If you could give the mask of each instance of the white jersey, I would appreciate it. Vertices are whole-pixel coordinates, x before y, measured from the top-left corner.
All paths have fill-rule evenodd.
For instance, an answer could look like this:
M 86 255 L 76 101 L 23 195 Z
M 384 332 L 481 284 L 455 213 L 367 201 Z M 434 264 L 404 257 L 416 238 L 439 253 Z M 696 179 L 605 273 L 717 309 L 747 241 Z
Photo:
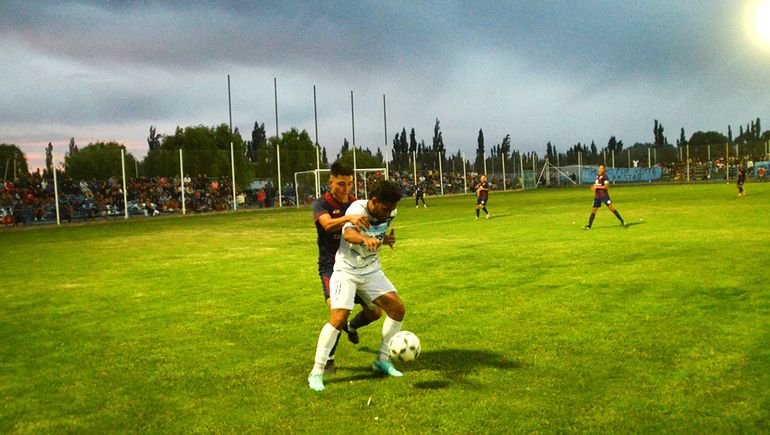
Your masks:
M 370 273 L 381 269 L 381 265 L 379 261 L 379 248 L 375 251 L 370 251 L 363 245 L 354 245 L 349 243 L 342 237 L 340 241 L 340 245 L 335 257 L 335 261 L 334 270 L 340 270 L 345 271 L 359 275 Z M 398 212 L 395 208 L 389 217 L 383 220 L 376 219 L 369 213 L 367 205 L 368 200 L 357 200 L 352 203 L 346 211 L 346 215 L 359 215 L 368 217 L 370 225 L 368 229 L 359 231 L 366 236 L 376 238 L 381 241 L 384 239 L 392 221 Z M 350 223 L 346 223 L 342 229 L 343 235 L 347 228 L 356 227 Z

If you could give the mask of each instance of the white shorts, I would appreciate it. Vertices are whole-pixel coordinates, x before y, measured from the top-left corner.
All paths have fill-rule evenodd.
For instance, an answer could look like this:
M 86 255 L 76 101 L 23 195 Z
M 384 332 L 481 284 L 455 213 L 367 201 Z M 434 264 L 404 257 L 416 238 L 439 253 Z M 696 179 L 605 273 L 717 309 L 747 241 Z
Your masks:
M 359 275 L 344 271 L 336 270 L 331 275 L 329 284 L 331 309 L 344 309 L 352 311 L 355 305 L 354 301 L 356 294 L 369 306 L 373 307 L 373 301 L 384 294 L 397 291 L 393 285 L 380 269 L 376 271 L 365 275 Z

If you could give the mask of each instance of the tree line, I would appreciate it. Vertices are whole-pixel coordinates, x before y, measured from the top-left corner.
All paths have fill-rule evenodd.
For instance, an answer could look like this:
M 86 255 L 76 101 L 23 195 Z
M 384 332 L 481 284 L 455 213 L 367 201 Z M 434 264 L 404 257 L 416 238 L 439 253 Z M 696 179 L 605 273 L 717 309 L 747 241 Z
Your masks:
M 147 156 L 140 160 L 127 152 L 125 145 L 114 142 L 94 142 L 80 149 L 71 137 L 62 172 L 74 179 L 104 179 L 122 175 L 120 152 L 125 152 L 125 165 L 128 176 L 160 177 L 178 175 L 180 168 L 179 151 L 182 150 L 185 175 L 215 177 L 230 176 L 232 169 L 230 149 L 232 143 L 236 181 L 244 187 L 255 179 L 275 179 L 279 148 L 282 177 L 288 181 L 295 172 L 314 170 L 319 163 L 322 168 L 328 168 L 330 159 L 326 148 L 314 143 L 307 131 L 292 128 L 278 136 L 267 136 L 264 123 L 255 122 L 250 139 L 244 140 L 237 128 L 231 132 L 229 125 L 177 127 L 173 134 L 159 134 L 154 126 L 149 127 Z M 407 134 L 406 126 L 394 135 L 389 160 L 391 170 L 411 172 L 414 162 L 421 169 L 437 169 L 442 165 L 445 172 L 460 172 L 464 163 L 468 171 L 493 172 L 503 164 L 512 169 L 522 161 L 540 164 L 546 159 L 553 164 L 577 164 L 579 154 L 584 165 L 608 163 L 610 156 L 614 156 L 616 166 L 627 166 L 629 150 L 633 160 L 645 161 L 649 150 L 655 153 L 656 162 L 668 163 L 682 160 L 688 151 L 691 159 L 706 160 L 710 154 L 712 160 L 724 156 L 726 143 L 730 148 L 730 154 L 764 156 L 767 143 L 770 139 L 770 129 L 763 132 L 758 118 L 739 128 L 738 136 L 733 137 L 732 127 L 728 126 L 727 135 L 714 131 L 696 131 L 687 138 L 683 127 L 674 145 L 668 142 L 663 125 L 655 119 L 652 131 L 652 142 L 634 144 L 629 147 L 612 135 L 606 145 L 577 143 L 560 150 L 548 141 L 544 155 L 512 149 L 510 133 L 488 148 L 482 128 L 478 131 L 475 155 L 466 156 L 460 151 L 447 155 L 440 121 L 436 118 L 431 143 L 419 138 L 413 126 Z M 4 180 L 8 179 L 9 165 L 16 176 L 28 173 L 26 157 L 16 145 L 0 144 L 0 170 L 4 170 Z M 384 167 L 386 157 L 380 148 L 355 147 L 356 165 L 360 168 Z M 338 154 L 332 158 L 353 165 L 353 149 L 345 137 Z M 52 147 L 50 142 L 46 148 L 46 174 L 50 174 L 53 168 Z

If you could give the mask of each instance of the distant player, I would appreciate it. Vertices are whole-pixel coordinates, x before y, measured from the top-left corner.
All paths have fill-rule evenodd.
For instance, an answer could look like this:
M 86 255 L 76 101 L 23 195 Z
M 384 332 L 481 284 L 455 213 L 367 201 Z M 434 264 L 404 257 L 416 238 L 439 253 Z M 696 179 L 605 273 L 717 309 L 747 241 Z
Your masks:
M 590 230 L 597 211 L 603 202 L 612 211 L 620 222 L 623 227 L 625 223 L 621 216 L 612 204 L 609 194 L 609 178 L 605 173 L 606 169 L 604 165 L 599 165 L 598 172 L 595 182 L 592 186 L 592 190 L 595 192 L 593 206 L 588 224 L 583 228 L 586 230 Z
M 417 184 L 415 188 L 415 202 L 416 208 L 419 208 L 419 202 L 421 199 L 424 207 L 425 208 L 427 208 L 424 197 L 424 191 L 423 187 L 419 184 Z
M 391 337 L 400 330 L 405 312 L 405 307 L 394 286 L 383 273 L 379 259 L 379 253 L 382 245 L 394 246 L 396 239 L 393 229 L 389 231 L 391 223 L 397 213 L 396 208 L 401 196 L 400 186 L 396 182 L 382 180 L 375 183 L 370 192 L 370 199 L 354 201 L 346 212 L 346 216 L 358 216 L 367 218 L 369 225 L 366 229 L 357 227 L 351 222 L 345 224 L 342 229 L 342 239 L 335 258 L 334 270 L 329 285 L 331 292 L 331 313 L 329 322 L 324 325 L 319 335 L 313 368 L 308 377 L 308 386 L 315 391 L 324 391 L 323 376 L 328 357 L 355 303 L 355 297 L 359 296 L 367 305 L 381 307 L 387 314 L 382 329 L 382 335 L 378 357 L 372 366 L 375 371 L 391 376 L 403 376 L 390 361 L 388 343 Z
M 488 220 L 491 216 L 486 207 L 488 199 L 489 190 L 489 186 L 486 175 L 482 175 L 478 184 L 476 188 L 476 219 L 479 219 L 480 212 L 478 211 L 481 209 L 486 213 L 486 217 Z
M 742 197 L 746 196 L 746 192 L 744 186 L 746 179 L 746 171 L 743 165 L 739 165 L 737 181 L 738 197 Z
M 351 203 L 357 199 L 351 193 L 353 182 L 353 170 L 349 167 L 337 162 L 331 166 L 329 181 L 330 190 L 321 197 L 313 201 L 312 207 L 317 231 L 317 241 L 319 253 L 318 266 L 323 291 L 327 306 L 330 306 L 330 299 L 329 284 L 333 269 L 336 254 L 339 247 L 342 227 L 348 223 L 357 228 L 364 229 L 369 228 L 369 221 L 367 216 L 355 215 L 345 216 L 346 212 Z M 362 309 L 349 324 L 345 324 L 342 328 L 347 334 L 350 341 L 354 344 L 359 343 L 358 329 L 380 318 L 382 313 L 378 308 L 372 309 L 357 297 L 355 302 L 361 304 Z M 336 351 L 337 341 L 331 350 L 325 369 L 327 374 L 335 374 L 334 355 Z

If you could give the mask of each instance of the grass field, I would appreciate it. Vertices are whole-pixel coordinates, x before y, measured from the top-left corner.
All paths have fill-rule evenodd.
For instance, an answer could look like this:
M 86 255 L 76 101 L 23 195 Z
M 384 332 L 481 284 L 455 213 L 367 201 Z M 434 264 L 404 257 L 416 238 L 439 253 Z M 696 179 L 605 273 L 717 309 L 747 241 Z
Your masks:
M 404 326 L 422 339 L 423 353 L 416 362 L 402 366 L 404 378 L 377 378 L 368 369 L 379 343 L 381 321 L 361 330 L 361 343 L 355 347 L 342 338 L 337 355 L 338 375 L 326 379 L 327 391 L 317 394 L 306 383 L 320 329 L 328 317 L 317 276 L 315 234 L 310 209 L 289 209 L 0 231 L 0 432 L 348 432 L 736 432 L 770 432 L 770 184 L 748 184 L 749 196 L 737 199 L 734 185 L 615 187 L 611 197 L 630 226 L 624 230 L 606 209 L 600 210 L 592 231 L 581 231 L 590 211 L 591 193 L 588 189 L 492 193 L 489 206 L 493 219 L 474 221 L 471 196 L 428 198 L 429 209 L 415 209 L 411 198 L 404 199 L 395 223 L 397 246 L 382 253 L 383 268 L 408 305 Z

